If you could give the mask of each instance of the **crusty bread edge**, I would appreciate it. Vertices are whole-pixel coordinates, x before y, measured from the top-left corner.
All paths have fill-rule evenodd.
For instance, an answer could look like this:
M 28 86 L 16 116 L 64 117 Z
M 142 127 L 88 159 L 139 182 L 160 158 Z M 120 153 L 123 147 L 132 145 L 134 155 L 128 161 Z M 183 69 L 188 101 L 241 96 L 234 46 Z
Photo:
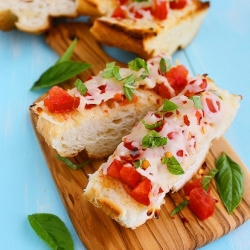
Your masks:
M 117 22 L 113 21 L 104 17 L 105 18 L 99 18 L 94 21 L 93 25 L 90 30 L 94 37 L 102 43 L 108 46 L 114 46 L 135 53 L 141 57 L 147 59 L 157 55 L 159 51 L 155 52 L 147 48 L 157 36 L 157 31 L 145 28 L 146 29 L 139 29 L 128 27 Z M 170 55 L 171 55 L 179 48 L 183 49 L 187 46 L 197 33 L 203 19 L 209 8 L 210 4 L 209 2 L 202 2 L 194 0 L 195 7 L 195 11 L 188 12 L 186 16 L 181 18 L 180 20 L 176 20 L 176 25 L 170 29 L 175 29 L 179 26 L 184 25 L 188 18 L 191 23 L 190 27 L 198 21 L 199 25 L 195 25 L 195 29 L 191 32 L 187 32 L 185 35 L 185 42 L 179 45 L 176 40 L 172 42 L 175 43 L 175 47 L 168 51 L 163 51 Z

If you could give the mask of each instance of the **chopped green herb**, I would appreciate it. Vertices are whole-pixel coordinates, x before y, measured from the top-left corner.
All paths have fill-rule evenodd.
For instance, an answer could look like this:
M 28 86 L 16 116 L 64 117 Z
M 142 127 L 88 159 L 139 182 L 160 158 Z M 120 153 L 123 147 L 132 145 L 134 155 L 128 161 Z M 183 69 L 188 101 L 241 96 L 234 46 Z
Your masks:
M 141 168 L 142 164 L 142 162 L 146 159 L 144 158 L 137 160 L 133 162 L 135 167 L 136 168 Z
M 223 152 L 221 156 L 216 160 L 215 164 L 217 169 L 219 170 L 215 177 L 216 185 L 220 196 L 222 201 L 226 208 L 229 214 L 233 213 L 234 209 L 239 205 L 242 199 L 243 194 L 244 190 L 244 175 L 242 170 L 240 166 L 236 163 L 229 157 Z
M 163 75 L 165 75 L 171 68 L 171 63 L 169 59 L 167 58 L 161 58 L 160 63 L 160 70 Z
M 61 249 L 73 250 L 74 246 L 72 238 L 69 231 L 62 220 L 58 217 L 52 214 L 44 213 L 38 213 L 36 214 L 28 215 L 28 220 L 31 226 L 38 236 L 43 240 L 44 240 L 49 247 L 54 250 Z
M 84 162 L 84 163 L 76 165 L 72 163 L 69 159 L 65 157 L 61 157 L 60 155 L 56 154 L 56 158 L 63 162 L 69 167 L 74 170 L 76 170 L 80 168 L 81 168 L 86 165 L 90 162 L 89 160 Z
M 172 154 L 171 156 L 167 156 L 162 159 L 162 163 L 167 165 L 167 167 L 170 173 L 174 175 L 180 175 L 184 174 L 184 172 L 180 164 L 177 160 Z
M 179 212 L 190 203 L 188 202 L 190 201 L 186 200 L 182 202 L 171 212 L 171 216 L 172 216 L 177 213 Z
M 163 119 L 153 124 L 146 124 L 145 120 L 143 118 L 142 122 L 145 126 L 145 128 L 150 130 L 160 127 L 163 123 Z
M 79 79 L 77 79 L 74 84 L 79 92 L 84 96 L 85 96 L 88 90 L 85 84 Z
M 140 58 L 135 58 L 135 59 L 130 61 L 128 64 L 129 68 L 132 70 L 138 71 L 142 68 L 143 68 L 148 71 L 147 64 L 148 63 L 144 62 L 146 61 Z
M 161 111 L 167 112 L 176 110 L 177 108 L 178 110 L 178 106 L 174 103 L 167 99 L 164 100 L 163 109 Z
M 148 133 L 142 140 L 142 146 L 146 148 L 153 148 L 162 146 L 167 144 L 167 137 L 162 137 L 155 131 L 153 130 L 149 132 Z
M 122 76 L 121 76 L 119 71 L 120 69 L 120 67 L 119 66 L 115 66 L 113 69 L 113 71 L 112 71 L 114 76 L 117 81 L 119 81 L 123 80 Z
M 108 62 L 110 63 L 106 63 L 106 68 L 103 70 L 102 75 L 103 78 L 108 79 L 114 77 L 113 70 L 115 66 L 115 62 Z
M 195 107 L 199 109 L 203 109 L 203 107 L 200 96 L 198 96 L 196 95 L 191 97 L 188 99 L 193 100 L 194 104 Z
M 133 74 L 125 78 L 123 85 L 124 93 L 127 99 L 128 99 L 131 103 L 132 99 L 134 93 L 134 89 L 135 87 L 133 86 L 135 82 L 135 78 Z
M 205 191 L 207 191 L 209 186 L 209 184 L 212 178 L 214 178 L 214 177 L 218 171 L 217 169 L 213 169 L 211 170 L 210 170 L 209 174 L 204 176 L 202 179 L 202 186 Z

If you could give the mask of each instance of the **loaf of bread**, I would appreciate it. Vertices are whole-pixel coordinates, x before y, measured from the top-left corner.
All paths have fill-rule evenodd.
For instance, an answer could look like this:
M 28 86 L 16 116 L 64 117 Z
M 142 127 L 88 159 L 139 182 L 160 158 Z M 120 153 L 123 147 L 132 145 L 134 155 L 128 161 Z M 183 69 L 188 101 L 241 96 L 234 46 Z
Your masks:
M 178 49 L 184 49 L 192 40 L 198 31 L 209 8 L 209 2 L 202 2 L 198 0 L 192 0 L 184 1 L 186 6 L 178 6 L 182 8 L 177 8 L 167 1 L 158 1 L 160 5 L 155 7 L 156 1 L 151 0 L 147 1 L 136 1 L 128 0 L 125 4 L 118 7 L 111 15 L 98 18 L 94 21 L 92 28 L 90 30 L 97 40 L 106 45 L 116 47 L 136 53 L 140 57 L 147 59 L 157 55 L 162 52 L 171 55 Z M 163 12 L 165 7 L 165 17 Z
M 220 137 L 231 124 L 238 110 L 241 96 L 233 95 L 217 87 L 212 80 L 203 75 L 191 78 L 183 91 L 178 95 L 165 102 L 163 106 L 159 108 L 157 112 L 149 112 L 133 129 L 131 133 L 124 137 L 114 153 L 108 158 L 107 162 L 103 163 L 97 171 L 89 177 L 89 182 L 83 193 L 83 197 L 102 210 L 123 226 L 134 229 L 158 214 L 166 193 L 178 191 L 185 183 L 189 181 L 201 166 L 213 139 Z
M 26 32 L 31 33 L 39 34 L 44 32 L 51 27 L 51 17 L 77 17 L 78 14 L 77 9 L 77 1 L 65 0 L 57 1 L 59 0 L 43 0 L 45 1 L 37 0 L 25 0 L 27 1 L 19 0 L 0 0 L 0 30 L 7 31 L 16 28 Z
M 178 94 L 188 78 L 188 71 L 184 66 L 180 65 L 173 67 L 167 73 L 163 70 L 171 65 L 171 59 L 164 54 L 160 55 L 150 59 L 146 62 L 139 58 L 131 61 L 128 68 L 121 68 L 117 66 L 112 62 L 107 64 L 107 67 L 97 75 L 85 82 L 87 93 L 82 94 L 75 88 L 65 91 L 57 87 L 53 87 L 49 92 L 48 96 L 43 100 L 30 106 L 30 110 L 38 115 L 37 129 L 44 138 L 46 142 L 54 148 L 61 156 L 68 157 L 73 156 L 85 149 L 90 157 L 97 158 L 108 156 L 112 154 L 124 135 L 128 134 L 132 128 L 148 111 L 157 109 L 162 104 L 165 97 L 170 98 Z M 65 100 L 76 101 L 78 107 L 63 102 L 60 97 L 58 103 L 51 103 L 56 95 L 65 96 Z

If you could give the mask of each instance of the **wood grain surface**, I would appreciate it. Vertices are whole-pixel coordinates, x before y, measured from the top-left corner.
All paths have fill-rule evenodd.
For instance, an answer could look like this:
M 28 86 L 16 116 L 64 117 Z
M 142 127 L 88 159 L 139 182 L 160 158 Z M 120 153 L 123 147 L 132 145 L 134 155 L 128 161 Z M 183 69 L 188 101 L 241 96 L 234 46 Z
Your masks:
M 186 207 L 178 214 L 173 217 L 169 216 L 171 212 L 185 197 L 182 191 L 167 195 L 165 204 L 162 207 L 159 218 L 150 220 L 136 230 L 127 229 L 121 226 L 87 201 L 82 198 L 82 193 L 88 182 L 88 175 L 94 172 L 105 159 L 101 160 L 91 160 L 89 164 L 83 168 L 76 171 L 70 169 L 63 163 L 55 158 L 56 152 L 46 144 L 43 138 L 37 133 L 36 128 L 37 115 L 31 114 L 31 120 L 44 156 L 59 193 L 72 222 L 84 246 L 88 249 L 95 250 L 139 249 L 150 250 L 165 249 L 182 250 L 195 249 L 215 240 L 233 230 L 250 218 L 250 194 L 245 191 L 242 201 L 231 216 L 229 215 L 223 205 L 217 192 L 214 181 L 212 183 L 212 196 L 219 201 L 216 203 L 214 215 L 204 221 L 200 220 Z M 61 24 L 53 28 L 46 36 L 46 41 L 59 55 L 63 54 L 75 37 L 77 37 L 78 41 L 73 58 L 74 60 L 87 62 L 93 64 L 92 68 L 79 76 L 83 81 L 90 75 L 97 74 L 100 70 L 104 68 L 107 61 L 115 61 L 104 53 L 100 46 L 90 34 L 88 25 L 84 23 L 69 23 L 67 24 Z M 244 186 L 245 190 L 250 190 L 250 175 L 246 168 L 234 151 L 225 139 L 221 139 L 214 141 L 205 160 L 208 168 L 214 168 L 215 159 L 223 152 L 227 153 L 229 156 L 241 166 L 245 175 L 245 181 Z M 76 157 L 69 159 L 76 163 L 81 163 L 87 159 L 85 152 L 81 152 Z M 73 83 L 70 81 L 62 85 L 67 87 Z

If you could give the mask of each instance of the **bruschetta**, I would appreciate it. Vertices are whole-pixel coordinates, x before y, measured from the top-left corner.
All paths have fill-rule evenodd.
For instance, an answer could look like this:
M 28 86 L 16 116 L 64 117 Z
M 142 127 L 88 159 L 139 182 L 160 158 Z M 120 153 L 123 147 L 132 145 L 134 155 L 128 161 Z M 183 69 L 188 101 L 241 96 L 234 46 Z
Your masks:
M 68 157 L 76 155 L 80 151 L 84 150 L 88 153 L 89 157 L 100 158 L 111 155 L 123 137 L 130 132 L 134 125 L 142 119 L 148 111 L 155 110 L 161 106 L 165 98 L 170 98 L 177 95 L 185 86 L 189 77 L 189 71 L 182 65 L 171 66 L 171 58 L 163 54 L 145 61 L 139 57 L 129 62 L 127 68 L 118 67 L 114 62 L 107 63 L 106 68 L 97 75 L 93 76 L 80 86 L 66 90 L 56 86 L 50 89 L 46 98 L 30 106 L 30 110 L 38 115 L 37 130 L 44 137 L 46 142 L 56 150 L 58 154 L 64 157 Z M 81 87 L 86 91 L 80 91 Z
M 151 111 L 133 128 L 131 133 L 123 137 L 115 152 L 108 158 L 107 162 L 103 163 L 97 171 L 89 177 L 89 182 L 83 193 L 83 197 L 101 209 L 124 227 L 135 229 L 158 214 L 161 206 L 164 202 L 164 198 L 167 193 L 177 191 L 184 186 L 200 168 L 208 151 L 213 139 L 221 137 L 233 120 L 239 107 L 241 96 L 232 94 L 216 86 L 214 82 L 205 75 L 200 75 L 189 79 L 184 89 L 176 96 L 164 100 L 164 104 L 156 111 Z
M 184 49 L 192 40 L 198 31 L 209 8 L 209 2 L 202 2 L 198 0 L 175 0 L 171 1 L 163 0 L 150 0 L 146 1 L 126 0 L 120 1 L 119 6 L 115 8 L 111 14 L 98 18 L 94 22 L 92 27 L 90 30 L 97 40 L 106 45 L 116 47 L 136 53 L 140 57 L 147 59 L 155 56 L 162 52 L 171 55 L 178 49 Z

